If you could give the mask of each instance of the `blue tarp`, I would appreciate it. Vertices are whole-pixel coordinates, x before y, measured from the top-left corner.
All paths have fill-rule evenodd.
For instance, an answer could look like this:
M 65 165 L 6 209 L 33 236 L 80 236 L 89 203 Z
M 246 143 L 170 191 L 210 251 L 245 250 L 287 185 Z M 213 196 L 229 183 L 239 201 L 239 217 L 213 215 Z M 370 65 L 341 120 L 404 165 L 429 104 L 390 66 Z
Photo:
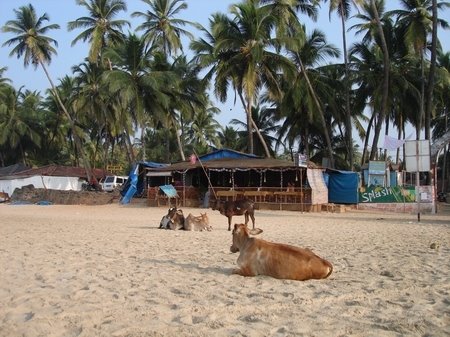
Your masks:
M 359 177 L 358 173 L 349 171 L 327 170 L 325 174 L 329 176 L 324 180 L 328 182 L 328 200 L 330 203 L 347 204 L 354 204 L 358 203 L 358 195 Z
M 164 167 L 169 165 L 167 164 L 152 162 L 144 162 L 142 161 L 135 164 L 129 175 L 128 179 L 125 183 L 121 192 L 122 197 L 119 203 L 125 204 L 129 203 L 135 194 L 140 194 L 143 192 L 145 180 L 145 167 L 155 168 L 159 168 Z
M 137 164 L 131 172 L 123 190 L 123 196 L 120 201 L 121 204 L 128 204 L 137 191 L 137 187 L 139 167 Z
M 171 198 L 175 198 L 178 197 L 177 191 L 176 190 L 173 185 L 161 185 L 160 188 L 164 193 L 167 197 Z
M 220 149 L 201 156 L 199 156 L 200 160 L 204 162 L 209 160 L 216 159 L 233 158 L 231 159 L 250 158 L 260 158 L 257 156 L 252 154 L 248 154 L 233 150 L 229 149 Z

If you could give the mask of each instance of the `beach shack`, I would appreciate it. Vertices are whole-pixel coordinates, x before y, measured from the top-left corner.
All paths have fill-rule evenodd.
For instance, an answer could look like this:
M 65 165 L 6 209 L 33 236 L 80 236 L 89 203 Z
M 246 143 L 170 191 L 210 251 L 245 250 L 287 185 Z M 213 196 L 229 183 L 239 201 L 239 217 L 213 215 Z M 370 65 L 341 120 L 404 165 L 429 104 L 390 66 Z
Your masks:
M 328 204 L 328 195 L 321 169 L 314 167 L 313 163 L 308 163 L 308 167 L 298 165 L 292 161 L 269 158 L 263 158 L 227 149 L 215 151 L 200 157 L 193 157 L 187 161 L 175 163 L 162 168 L 148 168 L 148 201 L 150 206 L 157 206 L 162 204 L 159 186 L 154 186 L 153 177 L 170 173 L 171 183 L 177 190 L 181 205 L 195 207 L 208 207 L 209 201 L 214 199 L 231 200 L 244 197 L 254 200 L 260 208 L 275 209 L 304 210 L 320 209 L 322 204 Z
M 11 197 L 15 189 L 19 189 L 25 186 L 31 185 L 36 189 L 40 188 L 52 190 L 71 191 L 81 191 L 83 183 L 86 183 L 86 173 L 84 168 L 80 167 L 74 167 L 55 165 L 48 165 L 38 168 L 30 168 L 14 172 L 8 175 L 0 176 L 0 191 L 6 193 Z M 93 169 L 92 171 L 98 181 L 108 173 L 100 169 Z

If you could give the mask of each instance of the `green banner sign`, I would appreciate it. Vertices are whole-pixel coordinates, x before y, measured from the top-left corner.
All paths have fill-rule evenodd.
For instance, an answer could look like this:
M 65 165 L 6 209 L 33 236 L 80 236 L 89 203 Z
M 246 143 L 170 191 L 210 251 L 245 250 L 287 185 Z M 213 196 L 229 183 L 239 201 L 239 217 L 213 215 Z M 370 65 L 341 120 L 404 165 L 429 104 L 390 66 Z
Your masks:
M 359 195 L 359 203 L 408 203 L 415 202 L 415 187 L 395 186 L 391 187 L 373 186 L 369 186 L 371 187 L 366 187 L 360 190 Z

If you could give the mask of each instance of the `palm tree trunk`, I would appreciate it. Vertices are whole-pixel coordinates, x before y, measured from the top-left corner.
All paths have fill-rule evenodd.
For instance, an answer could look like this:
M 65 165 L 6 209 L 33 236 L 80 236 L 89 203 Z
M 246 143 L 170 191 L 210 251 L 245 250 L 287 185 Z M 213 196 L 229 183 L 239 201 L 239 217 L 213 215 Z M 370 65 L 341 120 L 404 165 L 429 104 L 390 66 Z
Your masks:
M 326 142 L 331 165 L 331 168 L 335 167 L 334 166 L 334 159 L 329 132 L 326 122 L 324 112 L 320 103 L 313 87 L 312 86 L 308 76 L 305 68 L 299 55 L 298 54 L 298 58 L 302 73 L 303 73 L 309 89 L 319 112 L 320 118 L 321 116 L 321 121 Z
M 419 118 L 418 127 L 417 140 L 421 139 L 420 138 L 420 133 L 424 125 L 425 112 L 424 109 L 425 89 L 425 80 L 424 67 L 424 63 L 423 50 L 421 50 L 420 53 L 420 66 L 421 70 L 420 89 L 420 114 Z
M 385 119 L 385 140 L 386 138 L 389 134 L 389 127 L 390 121 L 389 116 L 390 115 L 386 114 Z M 384 152 L 384 160 L 388 159 L 387 158 L 387 150 L 385 147 Z
M 253 127 L 256 132 L 257 135 L 263 147 L 267 158 L 271 158 L 270 152 L 266 142 L 265 142 L 264 138 L 261 133 L 253 119 L 254 118 L 251 118 L 251 122 Z
M 428 79 L 428 83 L 426 95 L 425 125 L 425 139 L 431 139 L 431 118 L 433 102 L 433 94 L 435 71 L 436 67 L 437 39 L 437 0 L 432 0 L 432 11 L 433 15 L 432 30 L 431 53 L 430 67 Z
M 398 139 L 400 140 L 402 136 L 402 124 L 403 124 L 402 120 L 402 116 L 400 116 L 401 119 L 400 124 L 398 128 Z M 400 163 L 399 162 L 400 148 L 401 147 L 397 148 L 396 153 L 396 164 Z
M 254 154 L 254 150 L 253 133 L 253 126 L 251 122 L 252 121 L 251 112 L 252 108 L 250 100 L 249 100 L 245 106 L 247 108 L 245 108 L 247 116 L 247 120 L 248 138 L 248 150 L 250 154 Z
M 389 93 L 389 85 L 390 63 L 389 55 L 387 45 L 385 38 L 382 24 L 376 7 L 375 0 L 371 0 L 371 6 L 374 13 L 380 37 L 381 42 L 381 46 L 383 53 L 383 67 L 384 65 L 383 77 L 382 98 L 380 110 L 380 115 L 375 125 L 374 137 L 371 152 L 370 159 L 374 159 L 377 152 L 377 147 L 380 133 L 381 129 L 381 125 L 384 120 L 387 110 L 388 101 Z
M 361 161 L 361 167 L 365 162 L 368 147 L 368 143 L 370 135 L 370 131 L 371 131 L 375 116 L 373 113 L 372 116 L 369 121 L 365 137 L 364 142 L 363 151 Z
M 125 136 L 125 142 L 127 150 L 127 154 L 130 166 L 132 166 L 136 161 L 135 155 L 134 154 L 133 147 L 131 142 L 129 133 L 127 129 L 124 130 Z
M 266 142 L 265 141 L 264 137 L 261 134 L 259 130 L 250 113 L 250 124 L 255 131 L 263 147 L 267 158 L 271 158 L 270 152 Z M 246 106 L 245 101 L 241 93 L 238 94 L 243 105 L 244 106 Z M 251 137 L 252 139 L 252 143 L 253 141 L 253 137 Z M 252 128 L 252 132 L 253 134 L 253 130 Z
M 53 93 L 58 103 L 68 119 L 73 135 L 76 147 L 82 158 L 87 179 L 89 183 L 94 182 L 95 185 L 98 185 L 98 182 L 95 176 L 92 172 L 92 169 L 89 161 L 84 151 L 82 146 L 82 142 L 76 131 L 75 124 L 71 116 L 68 112 L 60 97 L 52 80 L 45 65 L 41 60 L 39 62 L 45 73 L 48 80 L 52 88 Z
M 342 34 L 343 40 L 344 65 L 345 67 L 345 102 L 346 100 L 345 123 L 346 130 L 345 137 L 345 144 L 347 148 L 348 158 L 350 170 L 353 171 L 353 151 L 352 128 L 351 116 L 350 99 L 350 86 L 348 64 L 348 58 L 346 38 L 346 30 L 345 19 L 344 15 L 341 15 Z M 345 12 L 343 8 L 342 8 L 344 4 L 342 0 L 340 3 L 341 9 L 341 13 Z
M 146 161 L 146 157 L 145 140 L 145 124 L 142 128 L 141 137 L 142 156 L 142 161 L 144 162 Z
M 309 161 L 310 155 L 310 147 L 308 139 L 309 139 L 309 128 L 307 125 L 305 128 L 304 136 L 305 152 L 307 156 L 307 157 Z
M 184 153 L 180 135 L 177 126 L 174 126 L 175 130 L 176 137 L 177 143 L 179 149 L 181 160 L 184 161 L 186 160 L 185 155 Z

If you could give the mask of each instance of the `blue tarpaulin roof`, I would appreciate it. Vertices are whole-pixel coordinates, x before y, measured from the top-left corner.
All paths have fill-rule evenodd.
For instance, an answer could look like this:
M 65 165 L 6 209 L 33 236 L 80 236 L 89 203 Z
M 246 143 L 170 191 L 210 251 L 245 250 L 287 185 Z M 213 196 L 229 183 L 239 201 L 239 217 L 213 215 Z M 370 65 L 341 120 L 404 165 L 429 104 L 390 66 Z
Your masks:
M 204 155 L 200 156 L 199 155 L 200 160 L 204 162 L 210 160 L 217 159 L 230 158 L 234 159 L 249 158 L 260 158 L 257 156 L 252 154 L 248 154 L 233 150 L 229 149 L 220 149 Z
M 174 198 L 178 197 L 177 191 L 176 190 L 173 185 L 169 184 L 170 185 L 163 185 L 159 186 L 162 191 L 170 198 Z
M 159 168 L 168 166 L 169 164 L 153 162 L 149 161 L 141 161 L 136 164 L 138 164 L 142 165 L 146 167 L 155 168 Z

